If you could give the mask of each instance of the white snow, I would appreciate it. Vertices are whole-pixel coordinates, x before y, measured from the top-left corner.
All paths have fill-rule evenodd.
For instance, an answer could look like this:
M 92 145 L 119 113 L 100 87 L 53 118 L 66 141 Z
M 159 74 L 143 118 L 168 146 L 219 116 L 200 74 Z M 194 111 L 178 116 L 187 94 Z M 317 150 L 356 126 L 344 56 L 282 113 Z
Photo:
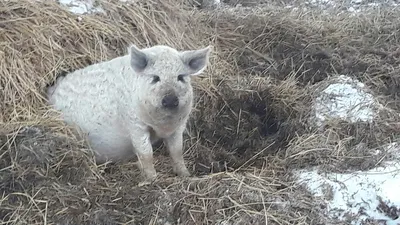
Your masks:
M 90 0 L 58 0 L 58 2 L 62 5 L 66 6 L 70 12 L 77 14 L 84 14 L 98 12 L 103 12 L 103 9 L 94 6 L 94 1 Z
M 348 8 L 348 11 L 351 12 L 355 13 L 360 11 L 360 10 L 355 8 L 352 6 Z
M 353 173 L 341 174 L 337 173 L 319 174 L 317 168 L 310 170 L 304 170 L 296 172 L 299 183 L 304 183 L 315 196 L 322 198 L 327 205 L 327 212 L 329 217 L 344 220 L 347 214 L 355 216 L 351 223 L 353 225 L 362 225 L 362 222 L 369 219 L 384 221 L 386 225 L 400 225 L 400 218 L 392 219 L 377 209 L 380 203 L 379 199 L 385 202 L 389 207 L 393 206 L 400 210 L 400 192 L 397 190 L 400 186 L 400 161 L 394 161 L 386 162 L 384 166 L 367 171 L 358 171 Z M 398 157 L 399 151 L 398 144 L 389 146 Z M 332 189 L 333 195 L 331 199 L 327 198 L 327 190 Z
M 332 7 L 336 6 L 335 1 L 329 0 L 312 0 L 309 2 L 307 2 L 305 3 L 313 6 L 332 6 Z
M 339 219 L 345 221 L 349 219 L 352 225 L 361 225 L 367 219 L 383 222 L 387 225 L 400 225 L 400 218 L 393 219 L 386 215 L 384 211 L 379 210 L 380 200 L 390 207 L 395 207 L 400 211 L 400 193 L 396 190 L 400 185 L 400 143 L 392 143 L 384 147 L 390 155 L 386 160 L 390 160 L 381 166 L 367 171 L 358 171 L 350 173 L 332 173 L 320 174 L 317 167 L 307 170 L 303 170 L 295 172 L 299 183 L 305 184 L 314 195 L 323 199 L 327 206 L 327 216 L 333 219 Z M 350 122 L 363 121 L 371 121 L 382 106 L 375 100 L 374 96 L 366 91 L 366 86 L 362 83 L 349 77 L 341 75 L 330 80 L 327 86 L 319 94 L 314 103 L 315 117 L 319 126 L 329 118 L 338 118 L 346 120 Z M 380 150 L 375 151 L 379 154 Z
M 324 10 L 322 11 L 327 11 L 333 9 L 338 10 L 342 12 L 350 12 L 352 16 L 356 16 L 360 12 L 372 8 L 386 6 L 393 7 L 397 7 L 399 4 L 397 0 L 339 0 L 310 0 L 308 1 L 296 0 L 291 3 L 297 6 L 297 7 L 291 6 L 293 7 L 285 7 L 288 8 L 293 8 L 293 10 L 297 9 L 299 6 L 303 11 L 307 11 L 307 9 L 312 8 L 318 8 Z
M 328 119 L 333 118 L 343 119 L 352 122 L 363 121 L 367 122 L 373 120 L 376 110 L 381 107 L 371 94 L 364 91 L 365 85 L 344 75 L 340 75 L 335 81 L 322 91 L 315 101 L 315 116 L 317 125 L 319 126 Z

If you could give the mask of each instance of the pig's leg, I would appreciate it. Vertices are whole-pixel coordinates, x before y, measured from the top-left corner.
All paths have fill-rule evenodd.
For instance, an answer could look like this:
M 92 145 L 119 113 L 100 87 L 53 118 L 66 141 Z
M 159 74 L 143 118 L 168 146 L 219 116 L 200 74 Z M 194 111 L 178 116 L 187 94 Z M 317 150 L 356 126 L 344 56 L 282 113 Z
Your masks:
M 143 182 L 139 184 L 142 185 L 148 184 L 155 180 L 157 175 L 156 171 L 154 167 L 153 158 L 153 151 L 150 138 L 150 133 L 148 132 L 143 131 L 139 131 L 137 132 L 133 132 L 131 135 L 132 144 L 135 152 L 138 158 L 138 163 L 141 170 L 142 175 L 144 178 Z
M 178 175 L 178 176 L 185 177 L 190 176 L 190 174 L 186 166 L 185 165 L 183 157 L 183 129 L 179 129 L 169 137 L 164 140 L 165 143 L 170 155 L 171 156 L 173 165 L 172 165 L 174 173 Z

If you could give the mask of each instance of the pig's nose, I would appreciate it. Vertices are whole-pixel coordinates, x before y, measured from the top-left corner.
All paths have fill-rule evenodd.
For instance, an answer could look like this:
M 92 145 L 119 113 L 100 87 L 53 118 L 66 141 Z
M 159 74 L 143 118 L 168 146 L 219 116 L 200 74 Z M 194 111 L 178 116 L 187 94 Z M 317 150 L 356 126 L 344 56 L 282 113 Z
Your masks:
M 179 104 L 179 100 L 177 96 L 173 95 L 167 95 L 163 97 L 162 102 L 162 106 L 169 109 L 173 109 L 177 107 Z

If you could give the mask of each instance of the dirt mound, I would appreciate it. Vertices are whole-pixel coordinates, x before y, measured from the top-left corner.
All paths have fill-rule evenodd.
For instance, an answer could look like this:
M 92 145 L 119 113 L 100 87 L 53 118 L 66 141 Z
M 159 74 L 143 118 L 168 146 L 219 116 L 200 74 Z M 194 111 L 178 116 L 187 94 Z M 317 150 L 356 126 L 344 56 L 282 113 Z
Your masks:
M 33 224 L 48 219 L 46 215 L 53 215 L 57 218 L 63 217 L 63 212 L 56 215 L 61 210 L 63 205 L 77 205 L 77 196 L 73 195 L 80 190 L 84 185 L 88 185 L 97 180 L 96 173 L 98 172 L 96 167 L 93 162 L 90 152 L 82 150 L 77 141 L 43 127 L 39 127 L 33 126 L 24 128 L 6 136 L 1 136 L 0 151 L 0 168 L 2 168 L 0 172 L 0 191 L 2 194 L 0 213 L 2 221 L 14 221 L 18 223 Z
M 384 154 L 376 156 L 373 150 L 388 139 L 393 139 L 398 128 L 394 115 L 381 115 L 375 123 L 350 124 L 343 121 L 332 122 L 322 131 L 310 126 L 308 119 L 312 108 L 315 86 L 331 74 L 346 73 L 370 85 L 377 95 L 382 96 L 381 102 L 390 104 L 397 111 L 396 77 L 391 76 L 397 71 L 398 59 L 392 46 L 397 40 L 391 31 L 399 25 L 385 21 L 393 15 L 386 11 L 372 19 L 367 18 L 322 17 L 323 14 L 305 15 L 267 6 L 261 9 L 235 8 L 201 11 L 190 9 L 188 4 L 182 1 L 138 1 L 128 4 L 118 1 L 101 2 L 104 13 L 76 16 L 54 3 L 43 1 L 19 0 L 0 2 L 0 89 L 0 122 L 2 126 L 0 130 L 0 220 L 8 224 L 208 224 L 283 224 L 325 224 L 329 222 L 321 214 L 324 206 L 301 188 L 295 187 L 290 178 L 290 169 L 314 165 L 329 164 L 326 169 L 365 169 L 379 163 Z M 207 74 L 195 80 L 196 104 L 185 135 L 185 155 L 190 170 L 194 171 L 195 177 L 182 180 L 171 175 L 168 154 L 160 147 L 155 153 L 156 169 L 161 175 L 153 185 L 138 188 L 139 172 L 132 162 L 121 165 L 96 166 L 85 144 L 74 139 L 73 132 L 49 112 L 43 95 L 45 88 L 60 74 L 126 53 L 127 46 L 132 42 L 140 46 L 165 44 L 181 49 L 203 47 L 211 43 L 215 48 Z M 367 27 L 372 22 L 376 28 Z M 386 57 L 378 52 L 387 52 Z

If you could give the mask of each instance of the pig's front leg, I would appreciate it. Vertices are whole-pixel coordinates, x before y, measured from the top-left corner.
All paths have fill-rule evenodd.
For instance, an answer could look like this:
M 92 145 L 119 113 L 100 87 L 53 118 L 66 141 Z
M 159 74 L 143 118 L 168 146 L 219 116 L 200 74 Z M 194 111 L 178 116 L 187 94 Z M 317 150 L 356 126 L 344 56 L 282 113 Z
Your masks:
M 183 157 L 183 129 L 179 129 L 169 137 L 164 140 L 165 143 L 170 155 L 172 159 L 172 162 L 173 172 L 179 176 L 184 177 L 190 176 L 190 174 L 186 166 L 185 165 Z
M 143 177 L 143 181 L 138 185 L 144 185 L 148 184 L 152 182 L 156 179 L 157 174 L 155 168 L 154 169 L 153 155 L 153 151 L 151 143 L 150 134 L 149 132 L 143 131 L 136 131 L 138 132 L 133 132 L 131 135 L 132 144 L 135 152 L 138 158 L 139 169 L 140 168 L 141 169 L 141 173 Z

